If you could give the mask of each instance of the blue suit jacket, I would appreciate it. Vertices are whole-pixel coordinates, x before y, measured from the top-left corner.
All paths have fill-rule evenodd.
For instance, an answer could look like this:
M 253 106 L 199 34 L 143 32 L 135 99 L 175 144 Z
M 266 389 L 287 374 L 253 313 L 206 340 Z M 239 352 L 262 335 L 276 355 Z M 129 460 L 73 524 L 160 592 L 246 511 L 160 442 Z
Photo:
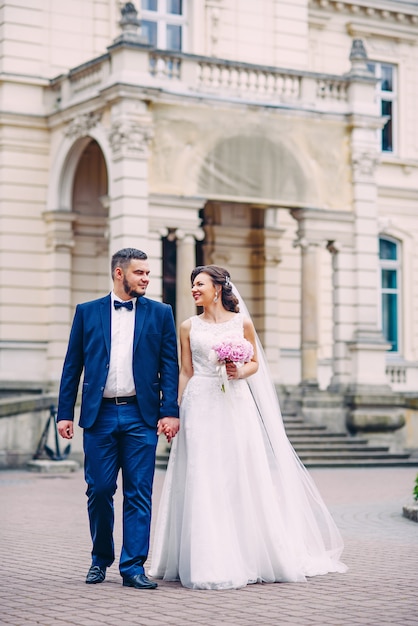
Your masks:
M 91 427 L 98 416 L 109 368 L 111 335 L 111 298 L 109 293 L 106 297 L 78 305 L 75 312 L 62 374 L 59 395 L 57 420 L 73 420 L 75 406 L 81 375 L 84 368 L 80 419 L 78 424 L 83 428 Z M 133 373 L 139 409 L 143 418 L 153 428 L 160 418 L 168 416 L 178 417 L 177 393 L 178 389 L 178 364 L 176 336 L 172 308 L 168 305 L 142 297 L 137 299 L 133 353 Z

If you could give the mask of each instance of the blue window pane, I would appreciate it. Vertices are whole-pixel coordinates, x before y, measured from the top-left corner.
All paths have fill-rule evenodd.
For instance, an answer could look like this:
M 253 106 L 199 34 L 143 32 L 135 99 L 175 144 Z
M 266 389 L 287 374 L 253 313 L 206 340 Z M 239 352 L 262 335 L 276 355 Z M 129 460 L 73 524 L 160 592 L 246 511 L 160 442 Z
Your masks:
M 167 49 L 172 50 L 180 51 L 182 44 L 182 27 L 177 25 L 167 25 Z
M 381 89 L 384 91 L 393 92 L 393 67 L 386 65 L 381 65 Z
M 141 31 L 142 35 L 146 38 L 147 42 L 155 47 L 157 44 L 157 23 L 145 20 L 141 21 Z
M 167 13 L 179 15 L 182 15 L 182 1 L 180 0 L 167 0 Z
M 387 151 L 393 151 L 392 123 L 392 102 L 388 101 L 382 100 L 381 107 L 381 111 L 383 116 L 389 116 L 390 118 L 386 123 L 382 130 L 382 150 Z
M 397 244 L 393 242 L 386 239 L 380 238 L 379 241 L 379 258 L 385 260 L 397 260 Z
M 158 0 L 141 0 L 141 8 L 144 10 L 157 11 L 158 6 Z
M 382 294 L 382 329 L 384 337 L 391 345 L 390 351 L 398 351 L 397 312 L 397 294 Z
M 397 289 L 397 271 L 395 270 L 391 270 L 383 269 L 382 272 L 382 288 L 385 289 Z

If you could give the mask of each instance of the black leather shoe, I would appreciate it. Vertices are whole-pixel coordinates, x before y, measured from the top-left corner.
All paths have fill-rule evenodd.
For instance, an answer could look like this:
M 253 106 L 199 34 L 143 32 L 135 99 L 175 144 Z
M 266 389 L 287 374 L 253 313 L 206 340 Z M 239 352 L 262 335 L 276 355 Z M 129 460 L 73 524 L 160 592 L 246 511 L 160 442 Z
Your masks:
M 157 583 L 149 580 L 145 574 L 139 574 L 129 577 L 123 578 L 123 586 L 132 587 L 138 589 L 154 589 L 158 587 Z
M 105 580 L 106 572 L 106 567 L 104 566 L 92 565 L 89 570 L 86 579 L 86 584 L 94 584 L 101 583 Z

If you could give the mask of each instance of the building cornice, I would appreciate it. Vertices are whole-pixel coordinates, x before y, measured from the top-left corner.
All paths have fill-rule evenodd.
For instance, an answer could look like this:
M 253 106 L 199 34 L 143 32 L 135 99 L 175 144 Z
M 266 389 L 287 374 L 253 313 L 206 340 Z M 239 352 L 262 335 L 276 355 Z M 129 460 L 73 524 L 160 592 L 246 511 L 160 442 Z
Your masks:
M 409 189 L 403 188 L 399 186 L 389 186 L 377 185 L 377 191 L 379 198 L 394 198 L 398 200 L 412 200 L 416 202 L 418 198 L 418 189 Z
M 386 26 L 393 28 L 399 27 L 403 28 L 408 27 L 410 28 L 415 27 L 415 36 L 417 39 L 416 30 L 418 23 L 418 5 L 405 2 L 395 2 L 387 0 L 353 0 L 349 1 L 345 0 L 310 0 L 309 4 L 310 16 L 316 26 L 321 25 L 321 13 L 329 12 L 349 14 L 358 18 L 364 18 L 379 23 L 384 30 Z

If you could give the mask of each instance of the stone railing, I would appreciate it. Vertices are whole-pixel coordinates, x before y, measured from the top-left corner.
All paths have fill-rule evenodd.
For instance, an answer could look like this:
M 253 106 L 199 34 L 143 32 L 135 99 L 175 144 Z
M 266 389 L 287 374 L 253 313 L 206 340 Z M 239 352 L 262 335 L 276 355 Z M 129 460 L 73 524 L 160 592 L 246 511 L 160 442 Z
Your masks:
M 392 363 L 388 362 L 386 366 L 386 376 L 391 387 L 394 391 L 405 392 L 415 392 L 418 387 L 418 368 L 415 362 L 408 363 L 396 361 Z
M 226 98 L 237 98 L 241 100 L 256 101 L 275 104 L 283 102 L 311 106 L 315 104 L 320 108 L 328 108 L 330 104 L 336 106 L 341 110 L 347 103 L 347 93 L 348 79 L 343 76 L 326 75 L 230 61 L 212 58 L 172 53 L 165 51 L 154 50 L 149 53 L 149 73 L 157 81 L 165 82 L 169 90 L 184 88 L 189 92 L 193 92 Z
M 201 60 L 197 64 L 197 88 L 201 91 L 211 92 L 230 93 L 240 96 L 245 94 L 260 99 L 287 99 L 296 100 L 300 98 L 301 90 L 301 76 L 293 75 L 283 71 L 254 66 L 235 65 L 219 62 Z
M 67 76 L 56 78 L 51 84 L 55 90 L 60 92 L 58 98 L 61 106 L 96 95 L 104 87 L 112 84 L 114 78 L 117 83 L 129 82 L 141 88 L 152 89 L 191 96 L 215 98 L 276 106 L 282 103 L 297 108 L 306 108 L 329 112 L 346 113 L 348 108 L 347 90 L 350 80 L 345 76 L 337 76 L 236 62 L 208 57 L 158 50 L 139 46 L 129 51 L 138 56 L 137 71 L 131 69 L 128 74 L 112 76 L 112 51 L 105 55 L 70 71 Z

